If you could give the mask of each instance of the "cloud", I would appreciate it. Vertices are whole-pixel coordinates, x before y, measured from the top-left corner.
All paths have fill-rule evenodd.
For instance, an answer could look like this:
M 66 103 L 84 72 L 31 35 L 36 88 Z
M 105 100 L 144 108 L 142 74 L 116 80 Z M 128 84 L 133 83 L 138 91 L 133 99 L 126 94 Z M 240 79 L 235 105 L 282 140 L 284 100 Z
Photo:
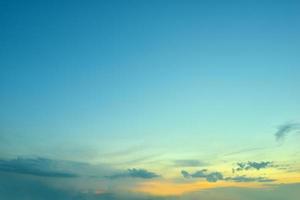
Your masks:
M 78 175 L 74 173 L 64 171 L 64 170 L 59 169 L 58 165 L 58 161 L 42 158 L 16 158 L 18 159 L 6 160 L 0 160 L 0 171 L 14 173 L 31 175 L 35 176 L 48 177 L 58 177 L 69 178 L 78 177 Z
M 277 180 L 275 179 L 271 179 L 264 177 L 251 177 L 241 176 L 238 176 L 234 177 L 227 177 L 223 180 L 229 181 L 240 182 L 273 182 Z
M 241 182 L 272 182 L 276 181 L 275 179 L 271 179 L 263 177 L 248 177 L 244 176 L 228 177 L 224 177 L 222 173 L 218 172 L 209 172 L 205 169 L 201 170 L 200 170 L 193 173 L 190 173 L 184 170 L 181 171 L 181 175 L 182 174 L 184 178 L 204 178 L 209 182 L 216 182 L 220 180 L 228 181 Z
M 272 162 L 268 161 L 256 162 L 247 161 L 249 162 L 243 162 L 237 163 L 238 167 L 239 168 L 233 169 L 233 171 L 237 170 L 235 171 L 249 170 L 254 169 L 258 170 L 270 167 L 274 167 L 273 166 Z
M 199 160 L 195 160 L 189 159 L 191 160 L 176 160 L 174 161 L 174 165 L 178 167 L 196 167 L 208 165 L 207 163 Z
M 275 137 L 277 141 L 281 140 L 285 138 L 287 134 L 291 133 L 291 132 L 300 130 L 300 123 L 285 123 L 287 124 L 280 125 L 278 128 L 276 134 L 275 132 Z
M 111 179 L 122 178 L 135 178 L 150 179 L 159 177 L 161 176 L 153 172 L 148 171 L 144 169 L 138 169 L 132 168 L 134 169 L 128 169 L 126 172 L 114 174 L 115 175 L 107 176 L 107 177 Z
M 217 182 L 219 180 L 223 180 L 223 174 L 219 172 L 212 172 L 208 173 L 206 169 L 202 169 L 204 170 L 196 171 L 196 172 L 191 174 L 184 170 L 181 171 L 181 175 L 182 174 L 184 178 L 204 178 L 209 182 Z

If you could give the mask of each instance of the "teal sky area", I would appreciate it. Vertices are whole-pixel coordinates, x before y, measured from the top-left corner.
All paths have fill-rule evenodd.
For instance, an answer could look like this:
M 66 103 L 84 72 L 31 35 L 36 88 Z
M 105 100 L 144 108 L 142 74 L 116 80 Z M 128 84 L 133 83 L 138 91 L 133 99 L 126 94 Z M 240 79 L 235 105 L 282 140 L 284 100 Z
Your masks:
M 165 177 L 178 179 L 182 165 L 190 169 L 201 166 L 229 174 L 237 162 L 258 161 L 269 161 L 297 172 L 297 181 L 286 181 L 295 183 L 300 181 L 299 171 L 300 165 L 298 141 L 300 137 L 300 55 L 300 1 L 178 1 L 162 0 L 146 1 L 10 1 L 0 0 L 0 159 L 14 159 L 18 157 L 43 158 L 88 163 L 94 165 L 106 164 L 115 169 L 140 168 L 151 170 Z M 284 173 L 276 171 L 269 172 L 280 180 Z

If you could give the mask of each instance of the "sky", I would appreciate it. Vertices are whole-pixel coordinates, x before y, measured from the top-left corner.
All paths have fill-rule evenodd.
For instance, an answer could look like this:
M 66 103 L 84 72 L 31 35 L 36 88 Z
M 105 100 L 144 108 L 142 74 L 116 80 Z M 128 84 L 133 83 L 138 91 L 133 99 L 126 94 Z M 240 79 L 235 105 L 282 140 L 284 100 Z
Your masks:
M 300 2 L 291 0 L 233 1 L 134 0 L 68 1 L 0 0 L 0 198 L 15 200 L 58 199 L 105 200 L 191 200 L 198 199 L 221 200 L 275 199 L 297 200 L 300 189 L 300 64 Z

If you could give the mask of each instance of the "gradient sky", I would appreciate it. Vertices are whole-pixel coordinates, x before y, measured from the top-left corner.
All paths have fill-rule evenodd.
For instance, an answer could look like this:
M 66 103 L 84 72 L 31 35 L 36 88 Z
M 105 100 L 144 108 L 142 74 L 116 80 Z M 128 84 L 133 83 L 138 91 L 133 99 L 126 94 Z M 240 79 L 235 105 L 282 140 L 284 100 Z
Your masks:
M 209 199 L 248 199 L 253 196 L 260 200 L 269 198 L 274 199 L 279 193 L 286 194 L 285 200 L 295 200 L 300 187 L 300 152 L 299 144 L 300 134 L 300 1 L 185 1 L 166 0 L 116 1 L 28 1 L 0 0 L 0 177 L 10 177 L 8 183 L 0 184 L 0 196 L 14 200 L 23 197 L 8 191 L 14 191 L 17 183 L 34 186 L 21 190 L 30 194 L 37 186 L 41 192 L 30 198 L 44 199 L 47 193 L 57 192 L 59 196 L 53 198 L 71 199 L 69 192 L 82 195 L 87 199 L 135 199 L 129 195 L 164 196 L 175 195 L 175 198 L 186 199 L 201 198 L 208 191 L 218 191 Z M 276 190 L 275 194 L 262 192 L 262 187 Z M 223 175 L 212 182 L 210 178 L 216 178 L 214 172 Z

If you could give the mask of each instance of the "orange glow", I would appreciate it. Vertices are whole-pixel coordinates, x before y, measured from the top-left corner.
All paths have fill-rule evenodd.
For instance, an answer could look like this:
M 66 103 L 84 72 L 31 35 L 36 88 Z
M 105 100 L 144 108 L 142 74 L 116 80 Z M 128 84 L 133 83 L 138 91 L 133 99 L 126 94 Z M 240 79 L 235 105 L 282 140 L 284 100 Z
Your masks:
M 293 183 L 300 183 L 300 176 L 296 176 L 298 177 L 290 177 L 282 178 L 280 179 L 280 183 L 284 183 L 288 184 Z
M 185 183 L 173 183 L 169 181 L 152 181 L 148 182 L 141 183 L 135 188 L 135 192 L 140 192 L 147 193 L 153 195 L 166 196 L 173 195 L 177 196 L 188 192 L 198 191 L 219 187 L 238 187 L 259 188 L 267 188 L 261 184 L 255 183 L 241 183 L 227 182 L 221 181 L 214 183 L 204 181 Z

